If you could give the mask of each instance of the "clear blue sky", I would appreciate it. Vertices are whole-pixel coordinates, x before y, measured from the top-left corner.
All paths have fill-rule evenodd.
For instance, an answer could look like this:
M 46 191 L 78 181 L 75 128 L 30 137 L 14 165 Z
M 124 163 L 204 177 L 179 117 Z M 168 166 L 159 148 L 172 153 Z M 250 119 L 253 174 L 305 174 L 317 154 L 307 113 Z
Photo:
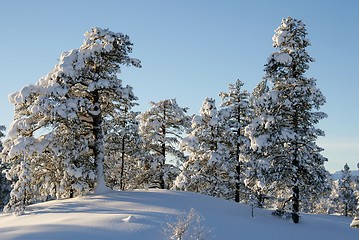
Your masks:
M 319 145 L 325 148 L 324 155 L 330 159 L 326 166 L 329 171 L 341 170 L 346 162 L 354 170 L 359 159 L 358 93 L 359 87 L 358 75 L 359 63 L 359 0 L 320 0 L 284 1 L 275 0 L 249 1 L 236 0 L 210 1 L 201 0 L 167 1 L 131 0 L 93 1 L 89 0 L 35 1 L 3 1 L 0 6 L 0 54 L 0 77 L 2 85 L 0 89 L 0 102 L 1 110 L 0 123 L 9 126 L 13 118 L 13 106 L 8 103 L 8 94 L 19 90 L 26 85 L 35 83 L 40 77 L 46 75 L 57 62 L 60 53 L 81 46 L 84 32 L 96 26 L 128 34 L 134 44 L 133 56 L 142 60 L 143 69 L 123 68 L 121 77 L 125 83 L 134 87 L 135 94 L 139 97 L 140 111 L 147 110 L 149 101 L 156 101 L 167 98 L 176 98 L 180 106 L 189 107 L 191 113 L 197 113 L 205 97 L 215 97 L 219 106 L 218 93 L 227 89 L 228 84 L 240 79 L 245 82 L 245 88 L 252 92 L 255 85 L 262 79 L 264 66 L 269 55 L 275 50 L 272 46 L 273 31 L 279 26 L 281 19 L 290 16 L 303 20 L 306 24 L 312 46 L 308 48 L 309 54 L 318 61 L 312 63 L 306 76 L 316 78 L 319 87 L 327 98 L 327 104 L 321 109 L 330 116 L 318 125 L 326 132 L 326 137 L 318 140 Z

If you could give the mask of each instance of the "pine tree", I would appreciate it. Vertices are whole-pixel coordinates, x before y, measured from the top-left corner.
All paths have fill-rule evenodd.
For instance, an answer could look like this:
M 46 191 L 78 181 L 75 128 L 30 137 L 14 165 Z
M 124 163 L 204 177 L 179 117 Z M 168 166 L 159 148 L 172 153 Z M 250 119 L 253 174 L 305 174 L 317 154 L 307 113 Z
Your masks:
M 140 67 L 139 60 L 130 58 L 128 54 L 132 51 L 132 44 L 127 36 L 120 33 L 115 33 L 105 29 L 95 28 L 85 34 L 85 41 L 79 48 L 61 54 L 59 62 L 50 73 L 43 77 L 34 85 L 27 86 L 10 96 L 10 100 L 15 106 L 15 115 L 7 139 L 4 144 L 4 161 L 12 165 L 9 173 L 14 173 L 14 169 L 29 166 L 29 171 L 32 175 L 30 181 L 34 180 L 33 184 L 39 184 L 40 174 L 44 179 L 53 175 L 63 175 L 58 177 L 62 183 L 58 185 L 68 186 L 86 191 L 92 189 L 99 193 L 105 189 L 104 165 L 104 139 L 103 132 L 104 122 L 109 119 L 115 113 L 119 103 L 130 98 L 133 94 L 130 88 L 122 86 L 122 81 L 117 77 L 122 65 L 132 65 Z M 48 170 L 59 156 L 61 168 L 57 170 Z M 88 182 L 87 187 L 73 182 L 71 178 L 82 179 L 81 183 Z M 8 174 L 11 179 L 21 181 L 19 174 Z M 14 184 L 21 186 L 20 182 Z M 53 174 L 45 174 L 49 171 Z M 23 163 L 26 158 L 28 162 Z M 64 168 L 65 172 L 61 172 Z
M 0 163 L 0 212 L 8 202 L 9 200 L 11 188 L 11 186 L 10 182 L 6 179 L 5 172 L 7 170 L 7 166 L 1 160 Z M 4 136 L 5 138 L 5 130 L 6 130 L 5 126 L 1 125 L 0 126 L 0 139 L 1 141 Z M 2 143 L 0 140 L 0 153 L 1 153 L 3 149 Z
M 254 89 L 250 97 L 249 102 L 252 113 L 251 120 L 245 128 L 244 135 L 250 139 L 251 150 L 247 156 L 245 165 L 246 169 L 244 179 L 245 186 L 250 190 L 249 194 L 250 203 L 253 207 L 257 207 L 261 208 L 264 207 L 264 202 L 267 197 L 267 194 L 270 188 L 269 184 L 265 184 L 268 177 L 268 159 L 266 158 L 267 154 L 262 148 L 261 151 L 257 151 L 257 144 L 262 142 L 263 137 L 263 143 L 265 143 L 265 135 L 257 139 L 252 134 L 265 129 L 268 127 L 268 123 L 272 120 L 271 116 L 267 116 L 267 113 L 273 101 L 273 97 L 270 93 L 270 90 L 268 85 L 268 81 L 264 78 Z
M 2 211 L 4 207 L 8 202 L 10 197 L 11 185 L 11 184 L 6 177 L 5 170 L 6 172 L 7 168 L 6 165 L 1 163 L 0 166 L 0 211 Z
M 137 180 L 144 170 L 139 167 L 139 163 L 143 155 L 143 151 L 141 148 L 142 144 L 142 140 L 138 132 L 139 124 L 136 118 L 140 114 L 131 110 L 131 106 L 124 106 L 120 112 L 116 114 L 113 118 L 105 123 L 105 164 L 107 183 L 113 188 L 122 190 L 138 188 L 141 184 Z
M 349 166 L 345 164 L 343 169 L 341 178 L 338 181 L 338 196 L 336 200 L 337 205 L 338 209 L 338 212 L 344 215 L 345 216 L 354 216 L 355 214 L 357 203 L 354 188 L 355 188 L 351 173 Z
M 17 173 L 18 181 L 14 184 L 11 192 L 10 195 L 9 203 L 4 207 L 5 212 L 8 212 L 13 211 L 15 215 L 20 215 L 24 214 L 25 208 L 25 206 L 29 204 L 31 199 L 31 179 L 30 181 L 31 175 L 30 170 L 28 162 L 25 160 L 21 162 L 19 166 L 18 164 L 16 169 Z
M 69 197 L 71 198 L 88 192 L 94 189 L 96 181 L 96 177 L 95 158 L 91 149 L 93 141 L 90 128 L 77 120 L 66 125 L 59 126 L 53 131 L 48 147 L 39 155 L 41 162 L 45 162 L 47 158 L 47 165 L 42 165 L 41 168 L 36 172 L 41 172 L 44 177 L 39 179 L 38 183 L 34 182 L 32 183 L 36 185 L 42 186 L 45 196 L 54 197 L 57 199 L 65 197 Z M 59 145 L 59 143 L 65 143 L 66 147 Z M 35 182 L 36 179 L 36 175 L 32 177 Z
M 357 228 L 359 228 L 359 203 L 358 205 L 359 201 L 359 176 L 357 176 L 356 179 L 356 193 L 357 209 L 356 216 L 355 216 L 350 225 L 350 227 Z M 359 172 L 359 162 L 357 165 L 358 170 Z
M 184 158 L 183 152 L 178 149 L 178 144 L 182 138 L 182 135 L 189 126 L 190 119 L 187 114 L 187 108 L 183 108 L 179 107 L 175 99 L 168 99 L 157 102 L 151 102 L 151 108 L 140 115 L 139 118 L 140 124 L 139 129 L 144 142 L 144 147 L 151 153 L 152 167 L 154 171 L 154 183 L 158 183 L 160 189 L 169 188 L 169 185 L 164 177 L 166 176 L 165 171 L 166 159 L 171 157 L 178 161 L 182 162 Z
M 266 184 L 273 188 L 277 195 L 287 195 L 291 191 L 289 198 L 292 203 L 292 218 L 295 223 L 299 222 L 300 200 L 304 205 L 306 200 L 315 194 L 319 196 L 324 191 L 326 178 L 326 171 L 324 167 L 325 158 L 321 155 L 322 148 L 318 147 L 315 142 L 318 136 L 324 136 L 324 132 L 314 126 L 327 115 L 317 111 L 325 102 L 325 98 L 321 92 L 316 86 L 316 79 L 305 77 L 305 73 L 309 67 L 309 63 L 314 61 L 305 50 L 309 45 L 305 24 L 301 21 L 289 17 L 282 20 L 281 24 L 275 31 L 273 38 L 273 46 L 279 50 L 270 56 L 265 69 L 265 80 L 270 81 L 273 86 L 269 91 L 256 100 L 257 104 L 261 107 L 261 114 L 254 119 L 252 123 L 247 129 L 247 133 L 251 140 L 252 149 L 261 155 L 264 160 L 268 173 Z
M 229 84 L 228 92 L 219 93 L 222 100 L 221 105 L 221 109 L 219 113 L 222 126 L 225 130 L 224 138 L 224 142 L 227 141 L 229 152 L 229 157 L 228 161 L 232 161 L 235 166 L 235 170 L 234 171 L 236 176 L 235 191 L 235 202 L 240 202 L 240 196 L 243 197 L 246 195 L 243 176 L 244 170 L 245 170 L 244 165 L 249 154 L 249 139 L 244 136 L 244 129 L 250 122 L 252 114 L 249 105 L 249 93 L 243 89 L 244 82 L 243 84 L 239 79 L 233 84 Z
M 234 194 L 235 176 L 234 172 L 236 165 L 229 161 L 229 151 L 225 144 L 222 142 L 223 138 L 221 134 L 225 134 L 222 130 L 219 120 L 217 109 L 215 105 L 215 100 L 211 98 L 206 98 L 203 104 L 199 115 L 195 115 L 192 120 L 192 127 L 190 133 L 181 141 L 181 149 L 189 154 L 187 161 L 183 165 L 183 170 L 176 180 L 175 184 L 176 188 L 183 190 L 197 192 L 217 197 L 228 199 L 233 199 Z
M 355 191 L 358 198 L 359 196 L 359 173 L 358 175 L 359 171 L 359 163 L 357 163 L 357 175 L 358 176 L 354 177 L 355 187 Z

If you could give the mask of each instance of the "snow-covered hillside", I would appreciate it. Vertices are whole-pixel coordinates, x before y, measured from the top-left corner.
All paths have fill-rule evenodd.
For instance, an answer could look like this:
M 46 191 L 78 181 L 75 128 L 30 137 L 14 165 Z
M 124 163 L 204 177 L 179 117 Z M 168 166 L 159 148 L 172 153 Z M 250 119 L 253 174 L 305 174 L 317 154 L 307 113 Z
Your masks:
M 337 240 L 341 239 L 345 240 L 358 239 L 359 229 L 353 229 L 349 227 L 352 219 L 336 216 L 302 214 L 302 222 L 294 225 L 290 220 L 281 219 L 271 215 L 270 211 L 256 209 L 254 218 L 251 217 L 251 207 L 195 193 L 163 190 L 141 190 L 143 191 L 119 192 L 112 191 L 102 195 L 90 195 L 85 197 L 47 202 L 29 206 L 25 215 L 18 217 L 8 214 L 0 214 L 0 240 L 7 240 L 13 239 L 20 240 L 40 240 L 45 239 L 58 240 L 84 239 L 88 240 L 109 239 L 153 240 L 170 239 L 163 234 L 163 228 L 167 222 L 175 222 L 178 215 L 193 208 L 205 218 L 202 225 L 211 229 L 212 239 L 249 239 L 253 240 L 274 239 L 278 240 L 285 239 L 297 240 L 302 239 L 308 240 L 313 239 Z

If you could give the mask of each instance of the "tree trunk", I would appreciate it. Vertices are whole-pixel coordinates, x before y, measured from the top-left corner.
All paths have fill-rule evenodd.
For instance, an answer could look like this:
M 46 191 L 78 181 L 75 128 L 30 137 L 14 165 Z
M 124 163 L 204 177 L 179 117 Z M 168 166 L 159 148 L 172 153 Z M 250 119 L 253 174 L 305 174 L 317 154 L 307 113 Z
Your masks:
M 125 137 L 124 135 L 122 139 L 122 143 L 121 160 L 121 165 L 120 176 L 121 174 L 120 181 L 120 189 L 123 190 L 124 190 L 124 169 L 125 153 Z
M 126 134 L 124 134 L 122 138 L 121 147 L 121 159 L 120 180 L 120 189 L 123 190 L 125 189 L 124 178 L 124 168 L 125 156 L 126 138 Z M 128 118 L 128 108 L 126 105 L 124 111 L 124 116 L 126 116 L 122 124 L 123 129 L 127 128 L 126 127 L 126 123 Z
M 75 184 L 74 180 L 71 180 L 71 184 L 69 192 L 69 198 L 74 198 L 75 196 L 75 191 L 73 187 L 74 182 Z
M 294 223 L 299 223 L 299 192 L 299 188 L 298 186 L 294 186 L 293 188 L 293 192 L 292 203 L 293 201 L 292 210 L 292 219 Z
M 159 175 L 160 189 L 165 189 L 164 175 L 163 170 L 166 158 L 166 147 L 165 143 L 166 129 L 164 125 L 162 127 L 162 131 L 163 141 L 161 147 L 161 156 L 162 158 L 160 163 L 159 164 Z
M 236 167 L 237 176 L 236 174 L 235 192 L 235 202 L 239 203 L 240 199 L 240 174 L 241 170 L 240 163 L 239 162 L 237 166 Z
M 166 108 L 166 101 L 164 101 L 163 106 L 163 116 L 162 135 L 162 139 L 161 152 L 162 158 L 159 171 L 160 171 L 159 175 L 160 179 L 160 189 L 165 189 L 164 172 L 164 167 L 166 159 L 166 133 L 167 135 L 166 126 L 167 115 Z
M 74 189 L 71 187 L 70 189 L 69 198 L 74 198 Z
M 105 183 L 104 174 L 104 148 L 103 131 L 102 127 L 103 123 L 102 115 L 100 110 L 99 107 L 99 95 L 98 91 L 94 91 L 93 99 L 94 108 L 91 114 L 91 115 L 93 119 L 93 124 L 94 146 L 94 152 L 95 164 L 97 172 L 97 180 L 96 185 L 94 191 L 97 194 L 101 194 L 107 191 L 108 190 Z
M 292 189 L 293 194 L 292 197 L 292 219 L 294 223 L 299 223 L 299 198 L 298 173 L 300 165 L 299 160 L 299 155 L 298 151 L 299 149 L 298 142 L 297 139 L 294 145 L 295 149 L 294 150 L 294 157 L 292 163 L 294 171 L 292 174 L 293 174 L 292 178 L 293 182 Z M 298 110 L 296 110 L 294 114 L 294 118 L 293 120 L 294 126 L 294 130 L 297 135 L 298 131 Z
M 239 127 L 237 130 L 236 137 L 237 137 L 236 150 L 236 161 L 238 161 L 238 165 L 236 167 L 236 176 L 235 193 L 235 202 L 237 202 L 237 204 L 240 200 L 240 181 L 241 167 L 239 159 L 240 151 L 240 144 L 238 140 L 239 140 L 241 128 Z M 239 108 L 237 119 L 239 126 L 240 126 L 241 117 L 240 119 L 240 117 L 241 109 Z M 240 100 L 239 101 L 240 103 Z

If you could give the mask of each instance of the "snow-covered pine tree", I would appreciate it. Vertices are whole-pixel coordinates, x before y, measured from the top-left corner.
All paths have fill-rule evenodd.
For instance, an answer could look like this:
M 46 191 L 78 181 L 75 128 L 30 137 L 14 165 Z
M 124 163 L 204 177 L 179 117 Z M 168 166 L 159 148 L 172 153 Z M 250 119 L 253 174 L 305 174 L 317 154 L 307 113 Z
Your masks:
M 240 197 L 242 198 L 247 195 L 245 189 L 243 176 L 246 162 L 249 158 L 249 139 L 244 134 L 244 129 L 250 122 L 252 114 L 249 104 L 249 93 L 245 90 L 243 88 L 244 83 L 238 79 L 234 84 L 229 84 L 228 91 L 220 93 L 221 101 L 221 108 L 219 112 L 220 120 L 225 133 L 223 136 L 223 142 L 226 142 L 229 152 L 229 158 L 227 161 L 232 163 L 236 168 L 232 170 L 236 177 L 235 188 L 235 202 L 240 202 Z
M 116 111 L 117 103 L 129 97 L 133 93 L 127 88 L 122 87 L 122 81 L 117 77 L 122 65 L 132 65 L 140 67 L 139 60 L 130 58 L 128 54 L 132 51 L 132 44 L 127 36 L 120 33 L 115 33 L 106 29 L 94 28 L 85 34 L 85 40 L 79 49 L 75 49 L 61 54 L 59 62 L 50 73 L 43 77 L 34 85 L 30 85 L 11 95 L 9 99 L 15 106 L 15 115 L 3 151 L 5 155 L 4 161 L 11 165 L 12 170 L 26 165 L 30 167 L 30 174 L 43 174 L 43 171 L 39 171 L 51 166 L 51 162 L 37 162 L 37 156 L 45 152 L 69 153 L 64 156 L 75 156 L 75 159 L 60 159 L 76 167 L 75 172 L 65 168 L 65 175 L 70 175 L 80 178 L 92 179 L 91 190 L 96 182 L 95 191 L 100 192 L 106 189 L 103 170 L 104 154 L 103 123 Z M 63 135 L 64 142 L 53 143 L 60 138 L 60 130 Z M 20 180 L 20 175 L 12 174 L 10 177 L 14 180 Z M 21 162 L 27 158 L 27 165 Z M 55 154 L 52 159 L 61 156 Z
M 268 93 L 270 89 L 268 85 L 268 82 L 266 78 L 263 78 L 262 81 L 257 84 L 252 93 L 250 99 L 250 104 L 252 108 L 256 103 L 264 94 Z M 258 111 L 254 113 L 257 115 L 260 115 L 262 111 L 257 105 L 257 108 L 253 109 Z
M 221 134 L 225 134 L 219 122 L 218 112 L 215 104 L 215 100 L 211 98 L 206 98 L 200 110 L 200 114 L 193 117 L 192 122 L 192 127 L 190 133 L 181 141 L 181 149 L 189 154 L 187 161 L 183 165 L 183 169 L 181 173 L 177 178 L 175 182 L 175 188 L 183 190 L 197 192 L 221 198 L 230 199 L 234 199 L 234 189 L 236 177 L 234 173 L 237 164 L 232 164 L 229 160 L 229 152 L 226 145 L 222 143 L 223 137 Z
M 354 189 L 355 187 L 354 181 L 351 173 L 350 168 L 346 163 L 343 168 L 341 177 L 338 181 L 338 195 L 336 200 L 335 201 L 337 208 L 337 212 L 342 214 L 345 216 L 354 216 L 356 212 L 357 202 Z
M 20 162 L 20 164 L 16 166 L 15 171 L 17 171 L 17 175 L 18 179 L 14 185 L 12 187 L 12 191 L 10 192 L 10 196 L 9 203 L 4 207 L 4 211 L 7 212 L 13 211 L 15 215 L 19 216 L 20 215 L 24 214 L 25 208 L 25 206 L 31 203 L 32 196 L 31 187 L 32 187 L 31 182 L 31 174 L 29 165 L 27 160 L 24 159 L 24 160 Z
M 170 187 L 165 178 L 166 175 L 164 171 L 165 169 L 166 159 L 170 157 L 178 161 L 183 162 L 184 158 L 183 152 L 179 149 L 178 145 L 182 137 L 181 135 L 189 128 L 190 122 L 190 118 L 187 114 L 187 108 L 179 107 L 175 99 L 168 99 L 157 102 L 150 102 L 151 106 L 150 109 L 140 114 L 139 118 L 140 124 L 139 129 L 144 142 L 144 148 L 148 150 L 152 155 L 151 164 L 153 171 L 153 183 L 158 185 L 158 187 L 162 189 Z
M 292 218 L 295 223 L 299 223 L 300 200 L 304 205 L 309 196 L 320 195 L 325 187 L 326 175 L 324 163 L 327 159 L 321 155 L 322 148 L 318 147 L 316 143 L 317 137 L 325 135 L 323 131 L 314 126 L 321 120 L 326 117 L 325 113 L 317 111 L 326 102 L 322 92 L 317 88 L 315 79 L 306 77 L 305 73 L 309 67 L 309 63 L 315 60 L 305 51 L 309 44 L 305 25 L 302 21 L 289 17 L 282 20 L 281 24 L 275 31 L 273 38 L 273 46 L 278 50 L 269 57 L 265 70 L 265 77 L 273 86 L 269 91 L 256 101 L 265 109 L 252 123 L 246 130 L 251 140 L 252 149 L 260 153 L 265 161 L 269 173 L 266 181 L 275 191 L 277 195 L 292 193 L 288 196 L 292 203 Z
M 91 139 L 91 129 L 77 119 L 73 121 L 68 121 L 67 125 L 63 124 L 59 125 L 52 131 L 52 135 L 48 145 L 42 153 L 37 157 L 41 159 L 37 161 L 42 163 L 38 168 L 37 172 L 42 174 L 33 175 L 32 180 L 32 184 L 39 186 L 43 193 L 41 195 L 47 198 L 54 198 L 73 197 L 88 192 L 94 188 L 96 178 L 95 159 L 90 147 L 93 143 L 93 139 Z M 60 142 L 64 145 L 59 145 Z
M 1 160 L 0 163 L 0 212 L 4 207 L 7 203 L 8 203 L 10 195 L 9 194 L 11 190 L 11 186 L 10 182 L 6 179 L 5 172 L 7 167 L 6 166 Z M 5 133 L 6 129 L 4 125 L 0 125 L 0 154 L 3 149 L 2 142 L 3 137 L 5 137 Z
M 314 194 L 310 196 L 306 199 L 306 203 L 301 205 L 301 210 L 304 212 L 316 214 L 332 214 L 335 212 L 336 204 L 333 204 L 333 197 L 336 193 L 336 184 L 329 172 L 328 172 L 325 189 L 324 188 L 322 193 L 318 196 Z M 311 191 L 310 189 L 307 191 Z
M 357 176 L 356 179 L 356 195 L 357 207 L 357 211 L 356 215 L 352 221 L 350 225 L 350 227 L 357 228 L 359 228 L 359 176 Z M 359 162 L 357 165 L 358 170 L 359 172 Z
M 130 101 L 125 101 L 119 106 L 117 111 L 108 122 L 106 120 L 105 127 L 105 167 L 107 183 L 113 188 L 122 190 L 138 188 L 142 186 L 141 185 L 138 180 L 139 176 L 143 175 L 144 170 L 139 167 L 139 163 L 144 155 L 141 147 L 142 145 L 142 141 L 138 131 L 139 125 L 137 118 L 140 112 L 134 112 L 131 108 L 136 105 L 137 98 Z
M 6 168 L 3 164 L 1 165 L 0 166 L 0 170 L 2 173 L 1 172 L 0 179 L 0 211 L 2 211 L 8 202 L 9 202 L 11 189 L 11 184 L 6 177 L 5 173 L 3 173 L 6 169 Z
M 262 149 L 264 151 L 257 151 L 256 146 L 252 140 L 251 143 L 251 150 L 247 156 L 245 166 L 246 169 L 244 177 L 244 181 L 246 188 L 250 190 L 248 196 L 252 206 L 261 208 L 264 207 L 265 200 L 268 198 L 267 194 L 270 188 L 269 184 L 266 184 L 266 180 L 268 177 L 268 159 L 266 159 L 267 153 Z M 253 133 L 253 129 L 257 128 L 263 121 L 267 122 L 271 121 L 271 117 L 266 115 L 267 110 L 271 105 L 273 100 L 273 96 L 269 93 L 270 89 L 269 88 L 267 79 L 264 78 L 261 82 L 257 84 L 252 93 L 249 99 L 250 108 L 252 112 L 251 121 L 245 128 L 245 132 L 244 135 L 251 138 L 251 134 Z M 261 127 L 266 127 L 266 125 Z
M 359 163 L 357 163 L 357 176 L 354 177 L 355 187 L 355 192 L 358 198 L 359 198 L 359 173 L 358 175 L 359 171 Z

